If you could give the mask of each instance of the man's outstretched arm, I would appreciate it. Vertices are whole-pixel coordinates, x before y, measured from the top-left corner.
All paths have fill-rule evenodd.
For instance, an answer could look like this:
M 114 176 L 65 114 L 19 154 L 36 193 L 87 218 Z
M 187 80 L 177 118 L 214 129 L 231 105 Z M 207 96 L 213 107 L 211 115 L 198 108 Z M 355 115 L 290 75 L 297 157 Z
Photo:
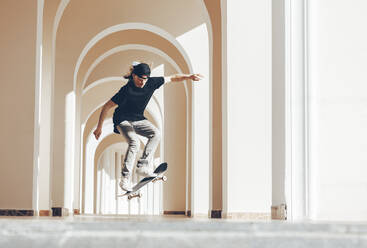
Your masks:
M 94 134 L 96 139 L 98 140 L 102 132 L 102 128 L 104 120 L 109 110 L 113 107 L 117 105 L 117 104 L 112 101 L 113 100 L 108 100 L 110 101 L 106 102 L 102 108 L 99 119 L 98 124 L 94 132 L 92 133 Z
M 165 83 L 172 82 L 180 82 L 186 80 L 198 81 L 202 79 L 204 77 L 200 74 L 174 74 L 176 75 L 171 75 L 163 78 L 165 78 Z

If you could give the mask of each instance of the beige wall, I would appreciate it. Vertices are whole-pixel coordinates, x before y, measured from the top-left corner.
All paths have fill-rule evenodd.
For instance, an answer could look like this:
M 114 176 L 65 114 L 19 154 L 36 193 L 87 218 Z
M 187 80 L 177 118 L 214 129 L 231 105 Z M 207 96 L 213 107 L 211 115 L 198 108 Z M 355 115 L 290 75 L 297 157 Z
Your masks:
M 2 136 L 0 141 L 1 153 L 0 196 L 0 209 L 10 208 L 31 209 L 32 205 L 33 174 L 34 130 L 35 98 L 35 75 L 37 20 L 37 1 L 23 1 L 1 0 L 0 17 L 0 29 L 1 33 L 0 40 L 0 76 L 1 90 L 3 93 L 0 98 L 0 109 L 3 117 L 1 123 Z

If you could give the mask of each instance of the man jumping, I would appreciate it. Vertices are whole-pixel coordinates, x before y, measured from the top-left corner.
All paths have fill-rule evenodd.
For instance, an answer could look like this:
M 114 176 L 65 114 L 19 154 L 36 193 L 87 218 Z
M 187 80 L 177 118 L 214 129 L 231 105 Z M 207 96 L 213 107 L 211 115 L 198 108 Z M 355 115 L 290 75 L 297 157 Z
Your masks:
M 149 164 L 153 157 L 160 140 L 160 131 L 148 120 L 144 116 L 144 111 L 155 90 L 165 83 L 172 82 L 180 82 L 186 80 L 199 81 L 203 77 L 199 74 L 179 74 L 166 77 L 150 77 L 151 70 L 148 64 L 144 63 L 136 63 L 131 67 L 130 72 L 123 77 L 128 79 L 128 83 L 121 88 L 110 100 L 105 103 L 101 111 L 97 127 L 93 133 L 97 141 L 101 134 L 103 122 L 109 110 L 114 106 L 118 105 L 114 112 L 113 119 L 115 133 L 122 134 L 126 139 L 129 145 L 126 153 L 122 170 L 122 177 L 119 185 L 125 191 L 130 191 L 132 187 L 131 184 L 131 178 L 134 164 L 139 148 L 139 143 L 138 134 L 149 139 L 143 153 L 137 164 L 136 172 L 142 176 L 154 176 L 153 171 L 155 170 Z

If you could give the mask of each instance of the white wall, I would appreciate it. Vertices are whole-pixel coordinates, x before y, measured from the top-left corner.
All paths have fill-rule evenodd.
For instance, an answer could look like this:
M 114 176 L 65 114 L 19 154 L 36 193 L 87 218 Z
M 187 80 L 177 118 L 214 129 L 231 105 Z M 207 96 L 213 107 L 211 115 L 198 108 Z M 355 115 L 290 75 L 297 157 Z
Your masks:
M 224 137 L 227 132 L 227 153 L 223 180 L 224 186 L 223 200 L 225 214 L 238 212 L 253 213 L 269 213 L 271 204 L 271 0 L 262 0 L 260 1 L 227 1 L 226 17 L 227 23 L 225 27 L 227 34 L 227 39 L 224 45 L 227 51 L 227 77 L 223 86 L 226 93 L 223 99 L 227 105 L 227 118 L 224 125 Z
M 310 36 L 310 102 L 313 107 L 311 114 L 311 147 L 310 147 L 312 167 L 317 169 L 312 176 L 318 179 L 312 187 L 317 189 L 317 194 L 311 196 L 315 200 L 313 217 L 317 219 L 340 220 L 367 220 L 367 163 L 367 72 L 366 68 L 367 50 L 367 35 L 366 31 L 367 15 L 367 1 L 363 0 L 348 1 L 344 0 L 335 1 L 331 0 L 310 0 L 309 18 L 310 22 L 309 32 Z

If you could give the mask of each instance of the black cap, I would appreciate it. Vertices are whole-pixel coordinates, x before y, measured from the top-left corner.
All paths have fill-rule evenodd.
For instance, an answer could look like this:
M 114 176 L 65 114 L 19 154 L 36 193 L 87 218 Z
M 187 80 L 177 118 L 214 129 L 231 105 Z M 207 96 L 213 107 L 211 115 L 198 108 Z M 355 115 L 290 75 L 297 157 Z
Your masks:
M 140 77 L 144 75 L 145 75 L 149 77 L 151 72 L 149 65 L 145 63 L 141 63 L 135 66 L 132 67 L 134 68 L 132 73 L 133 73 Z

